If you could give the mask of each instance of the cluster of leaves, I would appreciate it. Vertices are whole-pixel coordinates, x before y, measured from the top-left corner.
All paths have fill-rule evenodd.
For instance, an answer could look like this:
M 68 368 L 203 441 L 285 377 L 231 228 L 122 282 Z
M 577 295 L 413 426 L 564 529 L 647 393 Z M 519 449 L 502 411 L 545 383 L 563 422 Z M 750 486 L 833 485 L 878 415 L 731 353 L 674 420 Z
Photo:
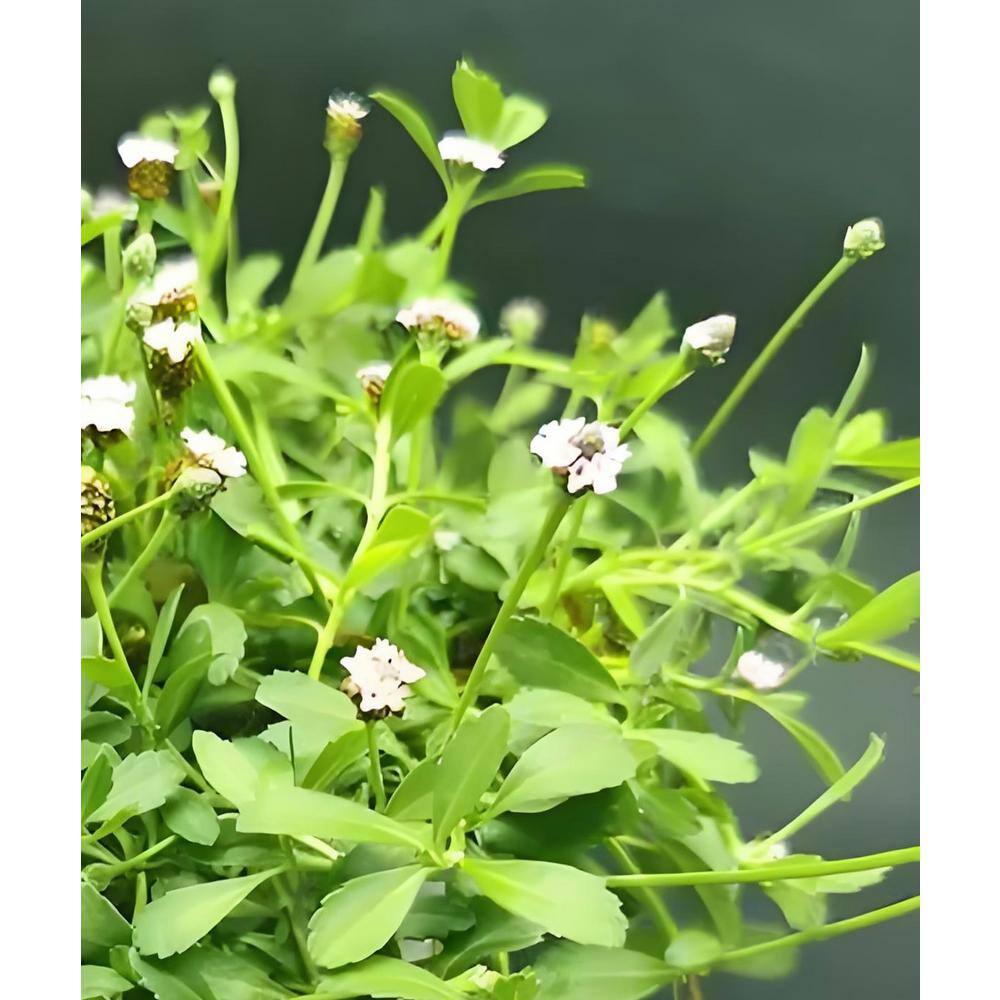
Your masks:
M 209 336 L 202 375 L 167 414 L 122 331 L 125 292 L 93 245 L 117 246 L 126 217 L 84 223 L 83 364 L 91 372 L 104 360 L 140 383 L 135 434 L 89 457 L 112 485 L 120 515 L 158 496 L 178 450 L 174 426 L 206 425 L 246 450 L 252 475 L 230 482 L 207 509 L 141 513 L 107 536 L 101 572 L 111 585 L 112 632 L 88 602 L 83 617 L 82 823 L 83 997 L 177 1000 L 392 997 L 414 1000 L 639 998 L 717 967 L 748 976 L 781 976 L 795 963 L 787 929 L 822 937 L 829 894 L 856 891 L 883 877 L 884 865 L 827 875 L 815 855 L 771 860 L 775 836 L 745 839 L 722 790 L 758 778 L 756 759 L 738 740 L 745 712 L 763 712 L 785 731 L 829 789 L 779 832 L 782 839 L 846 796 L 882 758 L 878 739 L 852 769 L 805 719 L 801 691 L 756 691 L 733 672 L 742 652 L 764 648 L 799 668 L 868 654 L 910 668 L 913 658 L 890 643 L 917 615 L 915 576 L 878 593 L 849 567 L 862 512 L 916 475 L 916 442 L 887 442 L 882 413 L 856 410 L 871 364 L 867 352 L 837 411 L 812 410 L 798 423 L 784 459 L 753 453 L 749 482 L 717 493 L 703 484 L 684 429 L 656 410 L 637 422 L 632 458 L 615 493 L 577 501 L 499 635 L 475 706 L 456 714 L 464 683 L 559 486 L 528 454 L 528 437 L 555 412 L 594 412 L 613 424 L 654 388 L 677 360 L 677 327 L 661 292 L 627 326 L 585 316 L 575 354 L 566 359 L 504 334 L 487 336 L 436 364 L 420 357 L 393 314 L 417 295 L 462 293 L 447 277 L 448 221 L 486 202 L 583 181 L 570 167 L 532 167 L 478 191 L 441 161 L 428 121 L 398 94 L 372 97 L 401 122 L 443 180 L 449 201 L 418 238 L 383 239 L 383 193 L 374 189 L 356 242 L 311 262 L 286 295 L 269 294 L 282 269 L 275 254 L 239 255 L 230 217 L 222 254 L 213 239 L 226 203 L 211 207 L 198 188 L 214 178 L 235 183 L 231 132 L 224 168 L 211 159 L 204 112 L 156 118 L 145 129 L 178 139 L 180 200 L 141 206 L 162 254 L 181 242 L 199 257 L 198 312 Z M 340 657 L 385 635 L 426 671 L 401 715 L 365 720 L 341 687 Z M 540 129 L 546 112 L 463 61 L 454 75 L 455 100 L 466 131 L 507 149 Z M 488 403 L 455 388 L 487 365 L 509 372 L 500 398 Z M 369 401 L 353 373 L 374 357 L 394 361 L 379 403 Z M 372 483 L 379 428 L 387 428 L 389 491 L 373 506 Z M 346 599 L 321 671 L 307 673 L 334 601 Z M 746 919 L 743 898 L 761 892 L 775 905 L 770 921 Z M 177 523 L 153 559 L 144 558 L 162 516 Z M 616 877 L 674 872 L 673 888 Z M 728 882 L 703 875 L 770 869 L 775 873 Z M 820 865 L 814 877 L 776 878 L 794 866 Z M 366 523 L 375 531 L 355 559 Z

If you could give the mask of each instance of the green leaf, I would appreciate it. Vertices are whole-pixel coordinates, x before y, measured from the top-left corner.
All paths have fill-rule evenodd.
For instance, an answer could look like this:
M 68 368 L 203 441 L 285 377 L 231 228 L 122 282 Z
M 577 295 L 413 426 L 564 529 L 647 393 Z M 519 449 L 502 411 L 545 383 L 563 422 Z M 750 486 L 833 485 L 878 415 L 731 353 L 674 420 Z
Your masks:
M 438 763 L 432 758 L 428 758 L 421 762 L 403 778 L 390 799 L 386 811 L 388 815 L 400 820 L 431 820 L 433 815 L 433 797 L 439 774 Z
M 109 659 L 102 656 L 82 656 L 81 661 L 82 673 L 92 681 L 104 687 L 111 689 L 134 686 L 135 682 L 134 677 L 125 664 L 113 659 Z
M 355 296 L 355 289 L 364 256 L 355 248 L 349 247 L 332 251 L 324 256 L 304 273 L 281 307 L 281 317 L 285 324 L 293 325 L 337 312 L 351 303 Z
M 693 642 L 694 634 L 704 617 L 704 611 L 692 602 L 682 599 L 660 616 L 645 632 L 631 650 L 629 664 L 631 672 L 641 679 L 648 680 L 664 667 L 677 671 L 686 665 L 686 652 Z
M 671 942 L 664 955 L 665 961 L 678 969 L 697 972 L 710 966 L 721 956 L 723 949 L 719 940 L 707 932 L 696 929 L 686 929 L 679 932 Z
M 432 525 L 431 519 L 424 513 L 405 504 L 393 507 L 379 525 L 370 545 L 362 555 L 354 561 L 344 581 L 344 587 L 358 588 L 364 586 L 386 570 L 409 557 L 415 549 L 430 537 Z
M 525 140 L 542 128 L 547 120 L 547 112 L 542 104 L 521 95 L 514 94 L 505 98 L 499 122 L 492 136 L 492 143 L 501 150 L 505 150 Z
M 467 995 L 418 966 L 398 959 L 385 956 L 376 956 L 350 969 L 322 978 L 317 987 L 324 997 L 344 999 L 358 997 L 389 998 L 396 1000 L 462 1000 Z
M 510 726 L 509 716 L 502 706 L 494 705 L 486 709 L 479 717 L 466 719 L 447 746 L 440 763 L 433 793 L 433 832 L 439 843 L 451 832 L 461 819 L 474 810 L 482 795 L 491 785 L 507 752 L 507 742 Z
M 240 739 L 232 742 L 223 740 L 214 733 L 198 730 L 192 735 L 192 747 L 199 766 L 204 776 L 216 791 L 238 807 L 254 798 L 262 779 L 268 776 L 279 778 L 284 775 L 291 784 L 291 767 L 287 758 L 272 746 L 258 738 Z
M 753 782 L 759 775 L 759 769 L 753 756 L 738 743 L 715 734 L 667 729 L 628 730 L 628 738 L 648 742 L 654 745 L 658 754 L 681 771 L 689 773 L 703 780 L 730 783 Z
M 489 141 L 498 125 L 503 108 L 504 98 L 499 83 L 488 74 L 478 69 L 467 59 L 462 59 L 457 64 L 452 77 L 452 88 L 455 103 L 465 130 L 469 135 Z
M 355 705 L 347 695 L 331 686 L 298 671 L 276 671 L 263 679 L 256 690 L 255 699 L 292 722 L 329 728 L 334 732 L 343 728 L 344 721 L 353 722 L 358 718 Z
M 171 796 L 164 805 L 161 814 L 167 828 L 188 841 L 209 846 L 215 843 L 219 835 L 220 827 L 214 810 L 205 797 L 188 788 L 180 787 Z
M 258 306 L 263 295 L 281 271 L 282 263 L 280 255 L 272 253 L 255 253 L 249 255 L 240 261 L 229 278 L 227 289 L 227 300 L 230 317 Z
M 81 822 L 86 823 L 90 816 L 105 800 L 111 788 L 114 763 L 113 753 L 104 745 L 97 753 L 89 765 L 81 783 Z
M 920 438 L 911 438 L 883 443 L 847 453 L 838 453 L 836 465 L 858 468 L 889 479 L 902 481 L 920 475 Z
M 206 1000 L 205 992 L 196 992 L 176 975 L 159 963 L 141 958 L 135 948 L 129 950 L 129 962 L 139 976 L 141 984 L 158 1000 Z
M 421 849 L 425 846 L 418 835 L 402 823 L 343 798 L 309 789 L 269 786 L 259 790 L 253 802 L 242 804 L 237 829 L 241 832 L 296 836 L 310 835 L 322 838 L 361 842 L 400 845 Z
M 302 786 L 309 789 L 325 790 L 353 763 L 365 753 L 367 748 L 367 737 L 365 726 L 361 726 L 343 733 L 327 745 L 309 769 L 302 781 Z
M 792 519 L 806 508 L 814 495 L 821 478 L 829 466 L 838 430 L 833 418 L 827 411 L 814 407 L 804 416 L 795 429 L 789 449 L 786 469 L 789 479 L 786 496 L 779 510 L 779 517 L 784 520 Z
M 202 623 L 207 627 L 212 657 L 208 672 L 208 679 L 212 684 L 220 685 L 232 676 L 243 657 L 247 633 L 241 617 L 232 609 L 222 604 L 210 603 L 195 607 L 185 620 L 178 633 L 178 642 L 191 629 Z
M 111 968 L 93 965 L 82 965 L 81 970 L 81 1000 L 96 1000 L 101 997 L 105 1000 L 112 1000 L 133 988 L 133 983 L 121 976 Z
M 438 151 L 434 132 L 423 114 L 411 103 L 397 93 L 380 89 L 369 96 L 397 119 L 427 158 L 441 179 L 446 189 L 450 189 L 450 183 L 444 163 Z
M 156 705 L 154 718 L 160 733 L 165 737 L 169 736 L 177 726 L 187 715 L 208 676 L 212 655 L 209 650 L 194 657 L 171 673 L 163 687 Z
M 147 750 L 139 754 L 129 755 L 118 764 L 114 771 L 110 793 L 102 805 L 91 817 L 92 821 L 99 822 L 110 819 L 125 811 L 130 815 L 137 815 L 160 807 L 180 784 L 184 776 L 183 771 L 166 751 Z
M 158 616 L 155 628 L 150 643 L 146 672 L 155 675 L 163 656 L 176 615 L 177 608 L 185 585 L 181 583 L 171 591 L 163 605 Z
M 380 403 L 380 417 L 392 419 L 392 439 L 396 440 L 413 429 L 415 425 L 433 412 L 447 385 L 445 378 L 438 368 L 418 362 L 395 365 L 386 383 Z
M 532 193 L 553 190 L 581 188 L 586 187 L 587 179 L 585 172 L 578 167 L 566 164 L 545 164 L 526 168 L 499 182 L 479 191 L 469 204 L 471 208 Z
M 83 881 L 81 885 L 81 933 L 83 942 L 102 948 L 109 948 L 130 943 L 133 929 L 112 903 L 108 900 L 89 882 Z
M 514 617 L 497 642 L 496 654 L 500 661 L 518 680 L 527 685 L 565 691 L 590 701 L 621 702 L 623 695 L 616 682 L 596 657 L 582 644 L 555 626 L 532 619 Z
M 156 954 L 160 959 L 185 951 L 207 934 L 256 888 L 279 872 L 279 867 L 252 875 L 186 886 L 169 891 L 146 906 L 135 921 L 134 943 L 141 954 Z
M 572 867 L 545 862 L 512 860 L 499 861 L 466 857 L 460 866 L 473 880 L 481 892 L 503 908 L 542 927 L 548 932 L 580 943 L 619 947 L 624 945 L 627 923 L 617 897 L 606 889 L 602 879 Z
M 761 886 L 763 892 L 777 905 L 789 926 L 796 930 L 803 930 L 822 925 L 826 922 L 828 909 L 825 896 L 808 890 L 794 881 L 779 882 Z
M 856 643 L 877 643 L 907 631 L 919 616 L 920 604 L 919 571 L 901 579 L 876 596 L 842 624 L 819 634 L 816 642 L 824 648 L 835 648 Z
M 308 949 L 317 964 L 326 968 L 334 968 L 363 960 L 385 945 L 401 924 L 431 869 L 415 865 L 366 875 L 349 881 L 325 897 L 309 923 Z
M 489 815 L 494 816 L 506 811 L 517 812 L 541 812 L 570 797 L 587 794 L 618 785 L 635 775 L 636 759 L 620 733 L 609 727 L 600 725 L 572 725 L 556 729 L 544 736 L 526 750 L 509 773 L 489 811 Z
M 541 988 L 536 1000 L 563 1000 L 570 997 L 575 1000 L 641 1000 L 677 976 L 677 972 L 661 960 L 639 952 L 618 948 L 579 945 L 568 942 L 561 942 L 545 951 L 534 966 Z

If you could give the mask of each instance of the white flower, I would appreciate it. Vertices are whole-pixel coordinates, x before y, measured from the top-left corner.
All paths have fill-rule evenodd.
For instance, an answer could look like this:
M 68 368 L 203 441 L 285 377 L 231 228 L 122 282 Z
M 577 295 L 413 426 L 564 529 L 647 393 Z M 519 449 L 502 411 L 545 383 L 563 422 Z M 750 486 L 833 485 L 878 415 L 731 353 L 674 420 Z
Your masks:
M 759 651 L 751 650 L 742 654 L 737 662 L 736 673 L 745 681 L 756 689 L 764 691 L 776 688 L 782 683 L 787 672 L 785 666 L 781 663 L 768 657 Z
M 185 360 L 193 343 L 202 340 L 201 327 L 198 321 L 186 320 L 175 325 L 173 319 L 167 319 L 146 328 L 143 337 L 143 342 L 153 350 L 165 352 L 172 364 L 179 364 Z
M 432 329 L 440 325 L 450 339 L 461 341 L 470 341 L 476 339 L 479 333 L 480 323 L 478 315 L 470 308 L 462 303 L 450 299 L 425 297 L 415 300 L 409 307 L 399 310 L 395 320 L 410 330 Z
M 129 219 L 134 218 L 136 214 L 136 206 L 134 201 L 116 189 L 107 187 L 103 187 L 98 190 L 93 199 L 91 212 L 95 219 L 111 213 L 119 213 Z
M 728 314 L 720 314 L 694 324 L 687 328 L 683 337 L 683 344 L 690 349 L 698 352 L 713 360 L 721 359 L 730 349 L 736 331 L 736 317 Z
M 783 841 L 779 841 L 769 846 L 767 852 L 768 860 L 776 861 L 783 859 L 788 856 L 790 852 L 790 848 L 787 842 Z
M 386 362 L 372 362 L 357 370 L 356 377 L 361 381 L 362 385 L 369 381 L 377 380 L 383 383 L 387 380 L 391 372 L 392 367 L 390 363 Z
M 866 259 L 885 247 L 885 230 L 881 219 L 873 217 L 864 219 L 849 227 L 845 236 L 843 247 L 845 256 L 856 259 Z
M 462 541 L 462 536 L 457 532 L 449 530 L 438 530 L 433 533 L 433 540 L 435 545 L 438 550 L 445 553 L 454 549 Z
M 127 382 L 116 375 L 106 375 L 84 380 L 81 384 L 81 430 L 91 426 L 99 432 L 106 432 L 120 431 L 127 436 L 131 434 L 134 421 L 134 414 L 132 407 L 136 392 L 135 382 Z
M 442 159 L 461 164 L 468 164 L 482 172 L 502 167 L 505 162 L 501 152 L 487 142 L 470 137 L 460 132 L 453 132 L 445 135 L 438 143 L 438 149 Z
M 502 308 L 499 319 L 501 329 L 520 343 L 530 343 L 545 324 L 546 312 L 544 305 L 537 299 L 526 297 L 511 300 Z
M 122 137 L 118 144 L 118 152 L 124 165 L 129 169 L 144 161 L 155 161 L 164 162 L 172 165 L 179 151 L 175 145 L 167 141 L 144 137 L 134 133 Z
M 404 699 L 411 694 L 408 684 L 418 681 L 427 675 L 423 669 L 411 663 L 402 651 L 385 639 L 377 638 L 371 650 L 358 646 L 353 657 L 343 657 L 340 662 L 348 671 L 350 676 L 346 686 L 350 694 L 361 694 L 360 708 L 363 712 L 387 709 L 398 712 L 404 709 Z
M 227 446 L 224 440 L 207 430 L 196 431 L 186 427 L 182 431 L 180 435 L 197 467 L 205 472 L 195 473 L 187 478 L 217 485 L 227 478 L 237 478 L 246 474 L 246 459 L 242 452 L 234 447 Z
M 549 422 L 541 427 L 530 443 L 530 451 L 541 459 L 544 466 L 568 477 L 567 490 L 572 494 L 589 487 L 597 494 L 611 493 L 617 486 L 617 476 L 631 453 L 627 445 L 619 444 L 619 429 L 597 422 L 587 423 L 584 417 Z
M 153 276 L 152 293 L 156 298 L 156 302 L 169 295 L 175 295 L 187 292 L 194 288 L 198 280 L 198 269 L 196 259 L 192 256 L 184 256 L 165 261 Z
M 327 113 L 334 118 L 348 118 L 359 121 L 365 118 L 370 112 L 370 108 L 361 98 L 354 94 L 337 92 L 331 95 L 328 100 Z

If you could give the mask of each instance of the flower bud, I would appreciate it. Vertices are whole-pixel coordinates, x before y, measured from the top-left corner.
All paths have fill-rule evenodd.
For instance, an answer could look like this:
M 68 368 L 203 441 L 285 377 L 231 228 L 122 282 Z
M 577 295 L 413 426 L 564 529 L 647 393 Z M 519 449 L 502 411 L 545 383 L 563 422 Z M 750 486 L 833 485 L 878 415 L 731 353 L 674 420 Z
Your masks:
M 214 72 L 210 78 L 208 85 L 209 94 L 218 102 L 230 100 L 235 96 L 236 80 L 228 70 L 221 69 Z
M 386 382 L 391 372 L 391 365 L 387 362 L 373 362 L 356 371 L 356 376 L 360 382 L 364 391 L 373 402 L 377 404 L 381 397 Z
M 139 334 L 152 323 L 154 308 L 149 304 L 137 301 L 129 301 L 126 306 L 125 313 L 125 322 L 128 328 Z
M 728 314 L 720 314 L 689 326 L 684 333 L 682 344 L 684 348 L 702 355 L 714 364 L 721 364 L 731 345 L 736 331 L 736 317 Z
M 92 468 L 88 466 L 81 466 L 81 535 L 84 535 L 114 518 L 115 514 L 115 506 L 109 483 Z
M 519 344 L 531 344 L 545 324 L 546 316 L 544 305 L 535 298 L 520 298 L 509 301 L 503 308 L 500 315 L 500 328 Z
M 124 250 L 122 256 L 123 269 L 127 275 L 139 280 L 143 280 L 150 277 L 154 271 L 157 254 L 155 242 L 151 234 L 143 233 L 136 237 Z
M 324 144 L 330 153 L 336 155 L 350 155 L 361 140 L 363 130 L 360 123 L 369 113 L 368 104 L 356 94 L 336 92 L 329 97 L 327 107 L 326 131 Z
M 861 220 L 850 227 L 845 236 L 843 248 L 844 256 L 850 259 L 866 259 L 885 247 L 885 230 L 881 219 L 874 217 Z

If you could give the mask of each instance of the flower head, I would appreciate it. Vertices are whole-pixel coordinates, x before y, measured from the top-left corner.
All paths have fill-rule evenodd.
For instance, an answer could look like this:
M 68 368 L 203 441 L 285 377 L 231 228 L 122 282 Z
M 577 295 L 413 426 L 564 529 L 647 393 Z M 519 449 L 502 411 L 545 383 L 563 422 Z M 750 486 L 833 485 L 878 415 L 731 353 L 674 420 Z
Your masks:
M 866 259 L 885 247 L 885 230 L 881 219 L 874 217 L 862 220 L 849 227 L 845 236 L 843 247 L 845 257 L 855 259 Z
M 130 169 L 142 162 L 160 162 L 173 165 L 179 151 L 178 147 L 168 141 L 145 137 L 135 133 L 130 133 L 120 139 L 118 145 L 118 153 L 124 165 Z
M 193 343 L 202 340 L 201 327 L 198 321 L 189 319 L 175 324 L 172 319 L 165 319 L 148 327 L 143 334 L 143 342 L 154 351 L 166 353 L 171 364 L 181 364 L 187 357 Z
M 380 398 L 386 382 L 391 372 L 392 366 L 387 362 L 372 362 L 357 370 L 356 375 L 367 395 L 376 403 Z
M 452 342 L 464 343 L 477 339 L 480 328 L 479 316 L 468 306 L 451 299 L 426 297 L 415 300 L 409 307 L 399 310 L 395 320 L 412 332 L 427 334 L 441 333 Z
M 81 430 L 92 429 L 101 434 L 119 434 L 127 436 L 131 434 L 134 422 L 134 413 L 132 407 L 136 392 L 135 382 L 127 382 L 116 375 L 104 375 L 81 382 Z
M 89 466 L 81 466 L 81 536 L 112 520 L 115 515 L 115 507 L 110 485 L 99 473 Z M 101 540 L 93 545 L 103 545 L 103 540 Z
M 500 328 L 520 344 L 531 343 L 545 324 L 546 314 L 544 305 L 536 299 L 527 297 L 512 300 L 505 305 L 500 314 Z
M 683 345 L 690 350 L 697 352 L 716 364 L 721 363 L 731 346 L 736 331 L 736 317 L 728 314 L 719 314 L 691 325 L 685 331 L 683 338 Z
M 453 132 L 445 135 L 438 143 L 438 150 L 443 160 L 461 164 L 467 164 L 482 172 L 502 167 L 505 162 L 501 151 L 485 141 L 473 138 L 461 132 Z
M 599 422 L 587 423 L 584 417 L 549 422 L 541 427 L 530 443 L 530 452 L 541 459 L 543 465 L 567 477 L 566 489 L 574 494 L 588 488 L 599 494 L 611 492 L 617 487 L 617 476 L 631 453 L 627 445 L 620 444 L 618 429 Z
M 123 163 L 128 169 L 128 187 L 131 192 L 146 200 L 155 200 L 165 198 L 169 195 L 174 171 L 173 165 L 179 151 L 177 146 L 167 141 L 149 138 L 136 134 L 130 134 L 122 137 L 118 144 L 118 151 Z
M 336 92 L 329 97 L 327 107 L 327 114 L 333 118 L 349 118 L 355 121 L 362 121 L 370 112 L 370 108 L 367 102 L 357 94 L 346 92 Z
M 378 638 L 370 649 L 358 646 L 353 656 L 342 658 L 340 662 L 350 672 L 343 688 L 351 695 L 361 694 L 360 709 L 365 712 L 402 711 L 404 707 L 404 699 L 412 693 L 408 684 L 418 681 L 427 675 L 423 669 L 411 663 L 402 651 L 385 639 Z
M 362 136 L 362 128 L 360 123 L 369 113 L 369 106 L 360 96 L 351 93 L 337 92 L 328 98 L 325 144 L 326 148 L 333 154 L 349 155 L 356 147 Z
M 152 322 L 158 322 L 169 317 L 177 322 L 197 312 L 196 286 L 198 281 L 198 267 L 194 256 L 181 256 L 166 260 L 157 267 L 150 281 L 146 282 L 130 300 L 130 305 L 144 305 L 152 308 Z
M 747 683 L 757 690 L 766 691 L 779 687 L 784 680 L 787 672 L 785 665 L 778 661 L 771 658 L 756 650 L 750 650 L 740 655 L 736 668 L 736 673 Z
M 184 428 L 180 435 L 187 448 L 189 457 L 192 461 L 192 468 L 202 470 L 187 478 L 194 481 L 221 485 L 225 479 L 242 477 L 246 472 L 246 459 L 242 452 L 234 447 L 227 446 L 224 440 L 207 430 L 195 431 L 190 428 Z

